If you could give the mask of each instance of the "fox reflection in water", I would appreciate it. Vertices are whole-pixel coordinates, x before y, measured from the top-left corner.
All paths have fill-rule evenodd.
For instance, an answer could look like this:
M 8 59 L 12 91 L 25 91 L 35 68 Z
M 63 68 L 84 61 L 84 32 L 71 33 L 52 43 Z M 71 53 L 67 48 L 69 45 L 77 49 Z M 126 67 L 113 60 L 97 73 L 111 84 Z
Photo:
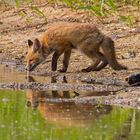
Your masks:
M 59 100 L 57 103 L 57 98 L 66 98 L 64 99 L 75 98 L 73 97 L 80 95 L 76 92 L 66 91 L 42 91 L 33 89 L 29 89 L 26 93 L 27 97 L 27 106 L 30 107 L 30 106 L 37 109 L 39 111 L 43 118 L 60 126 L 65 127 L 83 127 L 88 125 L 92 125 L 96 119 L 97 119 L 103 115 L 107 114 L 111 112 L 112 108 L 111 106 L 105 105 L 100 106 L 96 104 L 83 104 L 81 103 L 77 104 L 73 101 L 68 101 L 64 102 Z M 29 82 L 35 82 L 35 81 L 33 77 L 29 77 Z M 56 99 L 54 102 L 50 100 L 46 100 L 44 99 L 55 98 Z M 54 76 L 52 79 L 52 83 L 56 82 L 56 78 Z M 64 76 L 63 82 L 67 82 L 66 78 Z M 73 95 L 75 96 L 70 96 Z

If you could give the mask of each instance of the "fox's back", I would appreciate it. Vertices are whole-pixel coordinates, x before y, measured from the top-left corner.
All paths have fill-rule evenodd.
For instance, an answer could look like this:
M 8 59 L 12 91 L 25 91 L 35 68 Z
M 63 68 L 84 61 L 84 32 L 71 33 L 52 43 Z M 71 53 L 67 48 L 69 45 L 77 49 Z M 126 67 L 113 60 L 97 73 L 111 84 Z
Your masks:
M 92 36 L 93 39 L 97 39 L 97 35 L 98 36 L 100 35 L 102 39 L 102 35 L 103 36 L 100 32 L 96 27 L 95 25 L 87 23 L 58 23 L 56 24 L 57 23 L 50 25 L 47 30 L 46 33 L 49 38 L 51 38 L 51 40 L 55 41 L 59 40 L 60 41 L 69 41 L 73 43 L 74 45 L 78 45 L 76 44 L 82 41 L 88 37 Z

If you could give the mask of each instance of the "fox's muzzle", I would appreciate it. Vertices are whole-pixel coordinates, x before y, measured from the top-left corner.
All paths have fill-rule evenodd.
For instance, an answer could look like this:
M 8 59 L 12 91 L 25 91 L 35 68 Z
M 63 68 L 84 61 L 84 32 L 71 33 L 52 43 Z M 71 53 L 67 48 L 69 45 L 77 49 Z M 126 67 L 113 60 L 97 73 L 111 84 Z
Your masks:
M 31 64 L 26 66 L 25 69 L 27 71 L 32 71 L 41 63 L 37 63 L 35 64 Z

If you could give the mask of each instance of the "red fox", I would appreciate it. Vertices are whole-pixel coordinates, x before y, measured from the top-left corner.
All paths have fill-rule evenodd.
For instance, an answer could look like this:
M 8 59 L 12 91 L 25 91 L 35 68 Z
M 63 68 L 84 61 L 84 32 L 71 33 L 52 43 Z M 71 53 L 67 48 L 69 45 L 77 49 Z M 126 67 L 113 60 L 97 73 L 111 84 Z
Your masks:
M 56 71 L 57 69 L 57 61 L 60 55 L 64 53 L 63 66 L 60 72 L 66 72 L 68 67 L 72 49 L 76 49 L 80 51 L 84 54 L 91 59 L 92 59 L 93 63 L 92 65 L 84 69 L 82 69 L 83 72 L 98 71 L 104 68 L 108 64 L 115 70 L 123 70 L 127 69 L 127 67 L 122 65 L 117 62 L 115 52 L 114 44 L 113 40 L 109 37 L 100 32 L 97 27 L 92 24 L 86 23 L 58 23 L 50 26 L 46 32 L 42 34 L 40 38 L 38 39 L 33 40 L 35 41 L 28 40 L 28 50 L 26 58 L 27 62 L 26 70 L 31 71 L 33 70 L 41 63 L 52 53 L 54 52 L 52 59 L 52 71 Z M 99 50 L 102 49 L 102 52 Z

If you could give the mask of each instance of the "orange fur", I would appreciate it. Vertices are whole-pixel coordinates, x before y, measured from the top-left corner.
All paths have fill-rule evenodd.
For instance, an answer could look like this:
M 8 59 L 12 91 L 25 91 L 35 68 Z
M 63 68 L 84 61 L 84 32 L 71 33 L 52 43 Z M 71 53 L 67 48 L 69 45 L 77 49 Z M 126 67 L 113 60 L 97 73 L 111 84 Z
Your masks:
M 27 62 L 27 67 L 29 70 L 33 70 L 36 66 L 46 59 L 50 53 L 54 52 L 52 60 L 52 69 L 54 72 L 57 68 L 57 61 L 60 55 L 64 53 L 63 68 L 59 71 L 64 72 L 68 71 L 67 70 L 72 49 L 76 49 L 80 51 L 91 59 L 93 60 L 93 64 L 87 68 L 82 70 L 85 71 L 91 71 L 100 70 L 106 66 L 108 63 L 113 69 L 118 70 L 127 69 L 127 67 L 121 65 L 117 62 L 115 52 L 114 43 L 111 38 L 110 38 L 106 36 L 97 29 L 94 25 L 86 23 L 58 23 L 50 26 L 48 28 L 46 32 L 42 34 L 40 38 L 35 40 L 31 43 L 32 42 L 28 43 L 30 47 L 28 47 Z M 103 53 L 101 52 L 100 51 L 100 47 L 103 51 Z M 32 61 L 29 61 L 33 59 L 33 63 L 29 63 Z M 102 62 L 102 64 L 99 63 Z

